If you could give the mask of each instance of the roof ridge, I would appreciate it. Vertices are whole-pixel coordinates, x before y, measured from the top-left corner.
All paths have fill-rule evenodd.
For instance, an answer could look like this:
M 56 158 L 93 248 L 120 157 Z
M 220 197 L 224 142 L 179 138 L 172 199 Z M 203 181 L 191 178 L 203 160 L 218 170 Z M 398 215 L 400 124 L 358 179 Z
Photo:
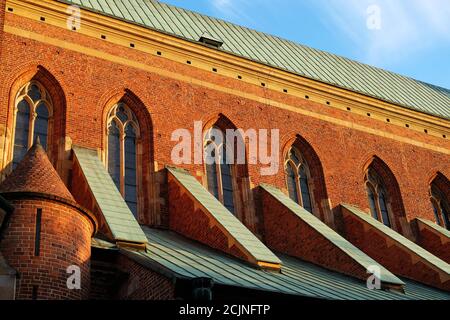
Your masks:
M 200 35 L 206 31 L 223 41 L 222 47 L 214 49 L 306 78 L 324 83 L 370 97 L 408 109 L 444 119 L 450 120 L 450 89 L 416 79 L 412 77 L 391 71 L 334 53 L 313 47 L 248 27 L 242 26 L 224 19 L 214 17 L 157 0 L 142 0 L 138 2 L 129 0 L 117 0 L 109 2 L 105 0 L 91 0 L 87 2 L 79 0 L 55 0 L 69 4 L 76 4 L 84 9 L 195 43 L 198 43 Z
M 194 13 L 195 14 L 213 19 L 218 20 L 231 25 L 253 31 L 263 35 L 276 38 L 283 41 L 287 41 L 295 45 L 310 49 L 321 53 L 330 55 L 344 59 L 348 61 L 356 63 L 361 65 L 370 67 L 399 76 L 412 80 L 420 82 L 427 85 L 430 85 L 437 88 L 443 89 L 450 92 L 450 88 L 446 88 L 442 86 L 423 81 L 415 78 L 411 76 L 406 75 L 396 72 L 374 65 L 369 64 L 355 59 L 347 57 L 343 55 L 331 52 L 323 49 L 319 49 L 312 46 L 308 45 L 277 35 L 263 31 L 258 30 L 252 27 L 242 25 L 229 21 L 225 19 L 216 17 L 206 14 L 201 13 L 197 11 L 173 5 L 160 0 L 140 0 L 143 1 L 150 1 L 157 2 L 163 5 L 174 8 Z

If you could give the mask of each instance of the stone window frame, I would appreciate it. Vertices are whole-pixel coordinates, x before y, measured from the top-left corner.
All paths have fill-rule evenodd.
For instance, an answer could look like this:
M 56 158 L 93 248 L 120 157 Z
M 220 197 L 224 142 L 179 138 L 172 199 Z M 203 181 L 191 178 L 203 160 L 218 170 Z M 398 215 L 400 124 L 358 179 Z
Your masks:
M 29 130 L 28 135 L 28 149 L 30 149 L 34 143 L 34 135 L 35 123 L 38 115 L 36 111 L 38 106 L 42 103 L 45 103 L 48 113 L 47 135 L 46 148 L 47 154 L 52 155 L 53 136 L 52 136 L 54 121 L 54 109 L 53 100 L 49 92 L 41 82 L 34 80 L 29 81 L 20 88 L 17 93 L 14 102 L 14 107 L 12 125 L 13 123 L 11 141 L 11 147 L 8 156 L 8 162 L 13 162 L 14 158 L 15 143 L 18 106 L 23 99 L 26 100 L 30 108 Z M 41 94 L 41 98 L 35 102 L 29 95 L 29 88 L 34 85 L 37 86 Z
M 395 218 L 392 211 L 391 206 L 391 200 L 386 187 L 379 174 L 373 168 L 369 167 L 366 171 L 365 176 L 365 184 L 368 198 L 369 202 L 369 206 L 372 217 L 380 222 L 384 225 L 390 228 L 394 229 L 394 224 Z M 381 204 L 382 197 L 383 196 L 387 213 L 388 222 L 384 220 L 380 202 Z M 375 208 L 372 207 L 370 198 L 369 191 L 371 191 L 374 197 Z M 376 214 L 376 217 L 373 215 Z
M 314 214 L 315 210 L 315 205 L 314 192 L 313 194 L 314 187 L 312 183 L 313 179 L 312 180 L 310 169 L 308 164 L 306 160 L 300 151 L 296 146 L 292 145 L 287 151 L 285 155 L 284 169 L 285 175 L 285 180 L 288 192 L 290 195 L 289 184 L 288 179 L 289 179 L 287 170 L 289 165 L 293 169 L 295 176 L 298 204 L 303 207 L 304 203 L 302 192 L 300 177 L 300 170 L 303 168 L 306 174 L 308 188 L 308 192 L 310 200 L 311 207 L 311 211 L 310 213 Z M 296 156 L 299 161 L 299 165 L 296 165 L 292 158 L 292 153 Z
M 104 137 L 104 163 L 107 170 L 108 170 L 108 165 L 109 155 L 108 151 L 109 147 L 109 130 L 112 123 L 114 121 L 118 127 L 120 132 L 120 186 L 119 191 L 125 201 L 125 142 L 126 134 L 125 129 L 129 124 L 132 125 L 135 131 L 136 139 L 136 187 L 137 207 L 136 218 L 139 219 L 142 214 L 141 196 L 142 188 L 140 176 L 142 173 L 142 155 L 139 151 L 142 147 L 142 139 L 139 121 L 135 114 L 132 110 L 125 102 L 119 101 L 109 108 L 107 113 Z M 128 119 L 124 122 L 119 118 L 117 116 L 117 111 L 119 107 L 123 107 L 128 117 Z
M 222 157 L 220 150 L 227 150 L 226 141 L 226 131 L 216 125 L 212 125 L 209 129 L 205 130 L 203 136 L 203 151 L 210 144 L 215 145 L 215 151 L 216 157 Z M 233 210 L 232 214 L 236 215 L 238 214 L 239 206 L 238 202 L 236 198 L 238 190 L 236 184 L 236 174 L 234 165 L 228 164 L 230 170 L 232 190 Z M 216 162 L 216 178 L 217 184 L 218 200 L 225 206 L 223 186 L 223 174 L 221 166 L 221 161 Z M 217 145 L 216 141 L 212 140 L 211 135 L 212 130 L 216 130 L 221 131 L 224 139 L 220 145 Z M 207 165 L 206 161 L 203 161 L 205 176 L 205 184 L 207 189 L 215 196 L 212 191 L 208 181 L 208 172 Z M 224 163 L 226 164 L 226 159 L 224 159 Z
M 434 212 L 436 223 L 440 226 L 450 231 L 450 206 L 447 202 L 444 196 L 440 190 L 436 185 L 432 184 L 430 187 L 430 200 L 432 204 Z M 443 215 L 446 213 L 447 214 L 447 218 Z

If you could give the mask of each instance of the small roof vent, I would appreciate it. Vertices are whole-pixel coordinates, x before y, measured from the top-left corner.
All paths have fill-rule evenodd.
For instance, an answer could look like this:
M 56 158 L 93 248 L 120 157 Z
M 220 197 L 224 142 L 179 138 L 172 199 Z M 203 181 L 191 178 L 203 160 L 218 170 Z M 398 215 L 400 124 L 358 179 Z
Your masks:
M 199 42 L 200 42 L 212 47 L 219 48 L 223 45 L 223 41 L 210 35 L 209 33 L 205 32 L 200 36 Z

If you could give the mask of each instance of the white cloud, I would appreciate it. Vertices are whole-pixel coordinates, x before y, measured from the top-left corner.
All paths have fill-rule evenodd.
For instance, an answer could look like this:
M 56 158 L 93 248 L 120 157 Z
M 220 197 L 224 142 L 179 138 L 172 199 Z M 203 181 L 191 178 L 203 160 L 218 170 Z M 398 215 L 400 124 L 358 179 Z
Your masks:
M 450 0 L 276 0 L 209 0 L 215 15 L 226 20 L 260 29 L 261 25 L 267 22 L 284 24 L 280 18 L 284 10 L 291 10 L 290 14 L 297 10 L 313 11 L 314 16 L 318 16 L 321 22 L 336 39 L 347 38 L 352 47 L 353 55 L 356 59 L 385 68 L 392 68 L 414 55 L 419 56 L 436 45 L 450 42 Z M 381 30 L 368 29 L 367 24 L 368 15 L 367 9 L 373 5 L 379 6 L 381 13 Z M 273 13 L 273 17 L 261 20 L 260 10 L 266 12 Z M 303 22 L 299 20 L 299 26 Z
M 441 35 L 446 36 L 450 39 L 450 2 L 447 0 L 415 0 L 415 6 L 417 11 L 422 14 L 423 18 L 428 22 L 433 31 Z
M 247 13 L 249 6 L 251 0 L 212 0 L 211 2 L 212 6 L 218 15 L 222 18 L 226 20 L 230 20 L 236 23 L 245 24 L 252 24 L 253 20 Z M 252 0 L 255 1 L 261 1 L 259 0 Z
M 448 41 L 450 37 L 450 1 L 446 0 L 324 0 L 317 1 L 316 8 L 325 14 L 323 20 L 331 20 L 326 23 L 335 32 L 336 28 L 348 37 L 362 53 L 360 59 L 372 64 L 384 66 L 398 62 L 409 55 L 432 46 L 437 42 Z M 366 9 L 372 5 L 377 5 L 381 10 L 381 30 L 376 30 L 367 29 L 368 14 Z
M 217 9 L 221 10 L 226 9 L 232 5 L 232 0 L 213 0 L 213 4 Z

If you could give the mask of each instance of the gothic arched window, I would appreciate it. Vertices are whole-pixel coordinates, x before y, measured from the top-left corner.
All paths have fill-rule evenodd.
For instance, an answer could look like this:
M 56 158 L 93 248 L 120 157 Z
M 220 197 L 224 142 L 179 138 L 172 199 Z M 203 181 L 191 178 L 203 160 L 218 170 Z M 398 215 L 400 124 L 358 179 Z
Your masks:
M 367 191 L 371 214 L 372 214 L 372 217 L 381 222 L 386 226 L 391 227 L 391 222 L 388 203 L 389 196 L 386 191 L 384 184 L 380 176 L 371 168 L 369 168 L 366 174 L 365 179 L 365 183 Z
M 436 185 L 432 184 L 431 189 L 431 202 L 433 207 L 435 219 L 437 224 L 442 227 L 450 230 L 450 207 L 448 202 L 443 193 Z
M 224 132 L 216 127 L 212 127 L 209 131 L 206 132 L 204 140 L 205 156 L 205 167 L 208 189 L 231 213 L 235 214 L 235 212 L 233 178 L 232 165 L 227 163 L 227 147 Z
M 307 163 L 298 150 L 294 147 L 292 147 L 287 154 L 285 162 L 285 169 L 287 180 L 287 185 L 290 198 L 294 201 L 302 206 L 306 210 L 312 213 L 313 211 L 313 204 L 310 187 L 310 172 Z
M 126 104 L 119 103 L 111 109 L 107 119 L 107 168 L 113 180 L 129 207 L 133 214 L 137 217 L 138 213 L 138 207 L 137 158 L 137 145 L 140 134 L 139 125 L 136 117 Z
M 49 133 L 50 121 L 52 114 L 53 107 L 51 98 L 46 89 L 38 82 L 33 80 L 21 88 L 16 98 L 15 102 L 14 119 L 15 117 L 14 135 L 13 139 L 14 143 L 12 159 L 13 169 L 22 159 L 27 151 L 38 137 L 42 146 L 47 150 Z

